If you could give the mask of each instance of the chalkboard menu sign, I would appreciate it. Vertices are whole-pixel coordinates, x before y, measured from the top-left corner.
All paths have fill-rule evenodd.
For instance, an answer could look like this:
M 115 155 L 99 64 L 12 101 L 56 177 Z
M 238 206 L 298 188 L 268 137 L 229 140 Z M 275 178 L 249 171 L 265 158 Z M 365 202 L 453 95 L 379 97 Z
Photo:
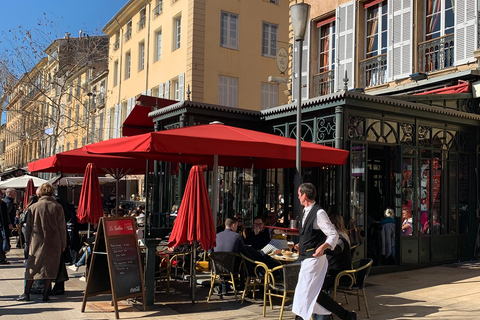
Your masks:
M 89 272 L 82 307 L 82 312 L 84 312 L 88 296 L 89 297 L 112 292 L 116 318 L 119 319 L 117 301 L 135 297 L 142 296 L 144 309 L 145 311 L 145 299 L 143 275 L 134 219 L 132 216 L 125 218 L 101 218 L 98 228 Z

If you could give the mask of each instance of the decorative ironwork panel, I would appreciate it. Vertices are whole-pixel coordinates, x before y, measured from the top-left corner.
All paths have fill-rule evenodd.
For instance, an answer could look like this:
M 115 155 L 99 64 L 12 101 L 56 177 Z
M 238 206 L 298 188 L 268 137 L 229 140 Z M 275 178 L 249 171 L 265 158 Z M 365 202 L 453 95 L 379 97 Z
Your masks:
M 400 123 L 399 125 L 400 143 L 404 145 L 410 145 L 410 146 L 414 145 L 415 129 L 414 125 L 409 123 Z
M 422 147 L 430 147 L 432 144 L 432 139 L 431 141 L 432 135 L 432 128 L 429 126 L 418 125 L 418 145 Z
M 374 121 L 368 127 L 366 131 L 366 136 L 367 140 L 371 141 L 387 143 L 398 143 L 398 135 L 396 130 L 394 126 L 390 123 L 382 120 Z
M 457 132 L 457 143 L 458 151 L 465 152 L 467 152 L 469 148 L 468 149 L 469 145 L 468 142 L 467 142 L 470 135 L 466 132 Z
M 457 145 L 456 136 L 455 138 L 456 131 L 445 130 L 441 129 L 435 129 L 436 131 L 432 139 L 433 147 L 445 150 L 457 150 Z
M 310 119 L 303 121 L 302 120 L 301 126 L 302 126 L 301 130 L 302 138 L 301 136 L 302 141 L 313 142 L 313 137 L 315 118 L 311 119 Z M 294 123 L 289 123 L 289 132 L 288 137 L 296 139 L 296 135 L 297 127 L 296 122 L 292 122 Z
M 349 116 L 348 129 L 348 137 L 351 139 L 365 140 L 365 118 L 360 116 Z
M 318 143 L 324 141 L 330 140 L 334 140 L 336 136 L 336 117 L 334 116 L 328 116 L 330 117 L 317 118 L 317 122 L 316 141 Z

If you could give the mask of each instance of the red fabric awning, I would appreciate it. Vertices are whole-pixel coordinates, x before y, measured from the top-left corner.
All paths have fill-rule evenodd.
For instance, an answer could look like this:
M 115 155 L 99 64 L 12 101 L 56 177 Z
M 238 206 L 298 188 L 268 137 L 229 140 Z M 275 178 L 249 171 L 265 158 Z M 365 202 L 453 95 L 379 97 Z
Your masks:
M 218 165 L 247 168 L 254 166 L 259 169 L 266 168 L 294 168 L 296 164 L 296 139 L 288 138 L 276 135 L 219 124 L 208 124 L 161 131 L 135 136 L 108 140 L 89 145 L 82 148 L 89 153 L 115 155 L 152 159 L 164 161 L 212 165 L 216 154 L 218 157 Z M 303 167 L 315 167 L 325 165 L 345 165 L 348 155 L 348 151 L 307 142 L 302 142 L 301 158 Z
M 322 20 L 317 23 L 317 28 L 319 28 L 334 21 L 335 21 L 335 16 L 335 15 L 328 18 Z
M 449 86 L 442 88 L 427 91 L 420 93 L 416 93 L 415 95 L 439 94 L 449 94 L 466 93 L 470 92 L 470 86 L 468 81 L 465 81 L 459 80 L 457 85 Z
M 372 1 L 368 1 L 364 3 L 364 9 L 366 9 L 370 7 L 380 3 L 384 1 L 385 0 L 370 0 Z
M 146 133 L 154 131 L 154 124 L 153 119 L 148 117 L 148 113 L 152 111 L 156 107 L 161 108 L 177 103 L 178 101 L 166 99 L 143 95 L 140 95 L 136 100 L 136 104 L 133 109 L 125 120 L 122 126 L 122 136 L 132 136 Z

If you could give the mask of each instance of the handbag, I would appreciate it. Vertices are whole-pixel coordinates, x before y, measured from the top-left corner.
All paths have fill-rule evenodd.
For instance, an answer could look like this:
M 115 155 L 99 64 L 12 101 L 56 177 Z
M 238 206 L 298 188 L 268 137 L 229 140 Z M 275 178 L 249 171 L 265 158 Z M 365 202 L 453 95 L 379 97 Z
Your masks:
M 349 222 L 347 227 L 348 229 L 347 230 L 350 242 L 350 246 L 352 247 L 361 245 L 363 242 L 360 232 L 360 230 L 356 227 L 355 222 L 352 217 Z

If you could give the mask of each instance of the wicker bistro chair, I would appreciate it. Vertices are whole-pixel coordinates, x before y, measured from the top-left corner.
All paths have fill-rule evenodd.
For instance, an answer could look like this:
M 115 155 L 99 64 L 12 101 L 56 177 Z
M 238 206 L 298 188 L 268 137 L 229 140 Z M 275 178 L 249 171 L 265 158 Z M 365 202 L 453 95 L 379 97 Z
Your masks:
M 357 298 L 358 309 L 360 312 L 360 297 L 363 297 L 365 305 L 367 316 L 369 319 L 370 315 L 367 300 L 365 292 L 365 286 L 367 277 L 370 271 L 371 267 L 373 263 L 373 259 L 368 258 L 362 259 L 353 264 L 358 266 L 351 270 L 346 270 L 341 272 L 336 276 L 335 281 L 333 295 L 335 301 L 337 292 L 344 294 L 347 305 L 348 303 L 347 295 L 355 295 Z
M 156 263 L 158 266 L 155 271 L 155 275 L 154 279 L 156 284 L 161 284 L 161 282 L 165 282 L 166 286 L 166 293 L 169 294 L 170 289 L 171 269 L 171 265 L 170 260 L 168 255 L 163 253 L 157 253 L 156 256 Z
M 272 296 L 282 298 L 282 302 L 279 319 L 280 320 L 282 319 L 286 300 L 289 294 L 294 294 L 296 286 L 298 281 L 298 277 L 301 265 L 300 263 L 293 263 L 291 264 L 285 264 L 281 266 L 276 267 L 272 269 L 268 270 L 267 277 L 267 286 L 265 287 L 265 291 L 263 308 L 263 312 L 264 318 L 266 315 L 266 300 L 268 295 L 270 305 L 273 310 Z M 283 270 L 283 279 L 279 280 L 274 276 L 274 272 L 278 270 Z
M 238 301 L 237 296 L 237 287 L 238 277 L 243 278 L 243 261 L 240 256 L 235 253 L 229 252 L 213 252 L 209 254 L 211 270 L 210 282 L 211 282 L 209 293 L 207 299 L 209 301 L 215 285 L 220 284 L 224 281 L 232 285 L 235 296 L 235 300 Z M 222 298 L 222 295 L 219 296 Z
M 265 284 L 268 272 L 268 267 L 265 263 L 258 261 L 253 260 L 249 258 L 242 254 L 240 254 L 243 260 L 245 266 L 246 274 L 245 287 L 243 292 L 242 297 L 241 303 L 243 304 L 246 295 L 250 292 L 251 288 L 253 288 L 252 296 L 255 300 L 255 296 L 257 287 L 262 287 L 264 290 L 264 284 Z

